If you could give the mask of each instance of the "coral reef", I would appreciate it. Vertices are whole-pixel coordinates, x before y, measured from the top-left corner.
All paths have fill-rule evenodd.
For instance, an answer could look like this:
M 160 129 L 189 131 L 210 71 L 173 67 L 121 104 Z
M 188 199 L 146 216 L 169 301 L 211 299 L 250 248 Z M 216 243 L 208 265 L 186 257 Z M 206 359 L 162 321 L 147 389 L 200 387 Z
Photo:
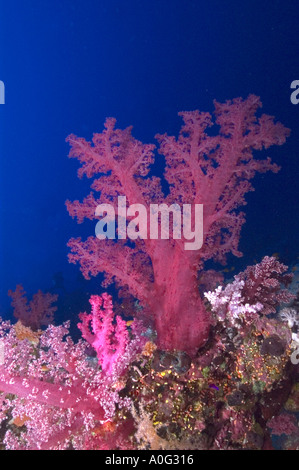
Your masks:
M 1 432 L 3 446 L 7 449 L 157 449 L 167 450 L 222 449 L 273 449 L 272 436 L 282 436 L 284 448 L 298 448 L 299 430 L 296 415 L 298 411 L 299 370 L 291 361 L 293 324 L 285 320 L 285 315 L 274 315 L 269 312 L 269 305 L 279 307 L 281 301 L 291 298 L 282 285 L 279 290 L 276 280 L 286 280 L 285 273 L 286 267 L 273 258 L 266 257 L 260 264 L 248 268 L 225 287 L 206 293 L 206 308 L 210 310 L 212 325 L 208 340 L 195 357 L 189 356 L 186 352 L 161 350 L 155 342 L 156 336 L 151 329 L 142 327 L 140 321 L 126 322 L 113 313 L 112 299 L 108 294 L 90 297 L 91 313 L 81 313 L 79 325 L 83 338 L 75 344 L 68 334 L 68 324 L 56 327 L 51 325 L 44 331 L 30 333 L 30 329 L 2 321 L 0 325 L 0 340 L 4 345 L 4 364 L 0 366 Z M 253 273 L 267 272 L 268 276 L 247 276 Z
M 151 204 L 203 204 L 203 247 L 199 250 L 184 250 L 184 238 L 150 239 L 148 232 L 131 240 L 70 239 L 69 262 L 79 263 L 85 278 L 105 272 L 105 285 L 115 282 L 125 300 L 114 312 L 111 296 L 107 293 L 90 296 L 91 311 L 80 313 L 78 326 L 83 336 L 76 343 L 69 334 L 70 321 L 58 326 L 51 325 L 57 296 L 38 292 L 28 304 L 22 285 L 9 293 L 17 322 L 0 321 L 0 443 L 2 449 L 113 449 L 117 450 L 134 449 L 190 450 L 199 449 L 271 449 L 277 445 L 277 435 L 281 440 L 279 446 L 285 449 L 299 449 L 299 428 L 296 414 L 299 410 L 299 336 L 298 303 L 287 267 L 274 257 L 265 256 L 260 263 L 248 267 L 225 284 L 222 276 L 213 269 L 204 270 L 206 260 L 223 261 L 229 252 L 239 257 L 238 243 L 245 218 L 239 207 L 245 204 L 245 194 L 253 189 L 250 182 L 256 172 L 277 171 L 278 167 L 269 160 L 253 159 L 253 151 L 284 143 L 289 131 L 269 115 L 255 116 L 261 104 L 256 96 L 250 95 L 246 100 L 236 99 L 222 104 L 215 102 L 215 122 L 209 113 L 181 112 L 184 123 L 178 138 L 158 134 L 159 152 L 166 160 L 165 179 L 170 192 L 163 194 L 161 180 L 150 172 L 155 146 L 143 144 L 132 137 L 130 128 L 123 130 L 115 129 L 115 119 L 107 119 L 103 133 L 94 135 L 91 143 L 71 135 L 68 140 L 72 148 L 69 156 L 78 158 L 82 166 L 78 173 L 92 179 L 92 193 L 81 203 L 67 201 L 68 212 L 81 223 L 85 218 L 96 219 L 95 210 L 98 204 L 109 203 L 117 210 L 117 197 L 125 195 L 129 204 L 142 204 L 149 214 Z M 207 132 L 214 123 L 219 134 Z M 134 320 L 127 321 L 123 318 L 133 314 Z

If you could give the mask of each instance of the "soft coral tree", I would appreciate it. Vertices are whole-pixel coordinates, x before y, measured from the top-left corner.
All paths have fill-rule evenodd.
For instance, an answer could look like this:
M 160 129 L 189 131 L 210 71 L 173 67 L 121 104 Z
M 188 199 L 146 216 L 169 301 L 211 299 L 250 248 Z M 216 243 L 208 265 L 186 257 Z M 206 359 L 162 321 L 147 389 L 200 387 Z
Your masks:
M 188 251 L 184 249 L 184 239 L 157 240 L 141 239 L 128 243 L 124 240 L 99 240 L 94 235 L 83 241 L 79 238 L 69 240 L 70 262 L 79 262 L 83 275 L 88 278 L 104 271 L 108 282 L 116 281 L 120 287 L 128 288 L 131 294 L 138 298 L 153 318 L 158 335 L 158 344 L 161 349 L 178 349 L 193 354 L 207 339 L 211 319 L 205 309 L 197 287 L 197 274 L 207 259 L 223 261 L 229 251 L 239 257 L 238 244 L 241 227 L 245 220 L 244 213 L 237 209 L 245 203 L 244 195 L 253 189 L 250 182 L 256 172 L 278 171 L 277 165 L 271 163 L 270 159 L 258 160 L 253 159 L 253 151 L 284 143 L 289 131 L 281 123 L 275 123 L 273 117 L 264 114 L 257 119 L 256 113 L 261 104 L 258 97 L 251 95 L 245 100 L 240 98 L 222 103 L 215 102 L 215 121 L 219 131 L 218 135 L 209 134 L 207 130 L 213 125 L 212 116 L 208 113 L 196 111 L 179 113 L 184 122 L 178 138 L 166 135 L 158 135 L 159 153 L 165 157 L 166 167 L 164 177 L 169 186 L 169 194 L 164 197 L 160 179 L 149 175 L 150 167 L 154 160 L 154 145 L 145 145 L 131 136 L 131 128 L 120 130 L 115 128 L 115 119 L 106 119 L 104 132 L 94 135 L 91 143 L 70 134 L 68 141 L 71 146 L 70 157 L 77 157 L 82 165 L 78 173 L 79 177 L 86 176 L 93 179 L 92 191 L 81 203 L 66 201 L 69 214 L 80 222 L 86 218 L 95 219 L 95 207 L 101 203 L 113 204 L 117 215 L 117 197 L 125 195 L 129 204 L 142 203 L 149 213 L 151 203 L 203 204 L 203 246 L 201 250 Z

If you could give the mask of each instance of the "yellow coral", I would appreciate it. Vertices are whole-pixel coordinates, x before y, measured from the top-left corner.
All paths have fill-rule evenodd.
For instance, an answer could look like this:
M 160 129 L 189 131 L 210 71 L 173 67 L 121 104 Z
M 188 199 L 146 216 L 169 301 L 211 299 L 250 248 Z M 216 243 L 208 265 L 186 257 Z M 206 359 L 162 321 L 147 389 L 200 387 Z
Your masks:
M 26 327 L 22 324 L 20 320 L 18 320 L 18 322 L 14 325 L 14 329 L 16 334 L 16 336 L 19 340 L 23 340 L 27 339 L 29 341 L 33 344 L 38 344 L 42 332 L 41 330 L 35 331 L 31 330 L 31 328 L 27 327 Z
M 18 416 L 14 418 L 14 419 L 10 421 L 10 424 L 13 424 L 18 427 L 22 427 L 26 422 L 27 421 L 32 419 L 25 415 L 23 416 Z
M 147 357 L 151 357 L 156 349 L 157 349 L 157 347 L 153 342 L 149 341 L 147 341 L 143 348 L 142 355 Z

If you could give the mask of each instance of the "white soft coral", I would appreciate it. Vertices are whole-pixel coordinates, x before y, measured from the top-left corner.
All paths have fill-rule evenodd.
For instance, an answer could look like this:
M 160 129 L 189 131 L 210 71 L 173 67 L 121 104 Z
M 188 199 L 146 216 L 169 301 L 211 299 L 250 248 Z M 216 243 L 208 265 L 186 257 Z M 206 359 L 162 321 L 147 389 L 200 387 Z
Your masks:
M 284 308 L 284 309 L 280 311 L 279 316 L 281 320 L 288 323 L 288 327 L 291 328 L 295 325 L 299 325 L 299 316 L 298 312 L 294 309 L 290 308 Z

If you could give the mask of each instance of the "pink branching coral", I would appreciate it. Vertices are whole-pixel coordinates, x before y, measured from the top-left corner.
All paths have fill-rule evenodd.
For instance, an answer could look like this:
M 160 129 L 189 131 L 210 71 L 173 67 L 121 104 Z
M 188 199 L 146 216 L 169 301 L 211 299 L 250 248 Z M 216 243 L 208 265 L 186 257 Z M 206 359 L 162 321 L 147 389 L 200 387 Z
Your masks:
M 138 325 L 130 336 L 125 329 L 125 323 L 120 326 L 119 319 L 114 331 L 111 321 L 113 317 L 111 301 L 108 295 L 102 297 L 92 298 L 93 314 L 92 324 L 95 332 L 95 341 L 94 346 L 99 354 L 100 367 L 86 355 L 87 345 L 84 339 L 75 344 L 68 334 L 69 323 L 56 327 L 51 325 L 41 334 L 39 343 L 19 339 L 13 326 L 8 322 L 0 322 L 0 339 L 4 353 L 4 364 L 0 365 L 0 423 L 11 418 L 11 425 L 6 432 L 4 443 L 7 449 L 65 449 L 72 448 L 79 449 L 94 448 L 103 449 L 112 448 L 113 444 L 119 448 L 132 448 L 128 438 L 131 431 L 130 423 L 124 428 L 120 418 L 114 422 L 117 412 L 131 407 L 131 400 L 127 397 L 121 397 L 119 393 L 124 386 L 122 376 L 144 343 L 144 338 L 137 336 Z M 81 328 L 88 339 L 87 328 L 89 319 L 85 316 Z M 105 311 L 101 315 L 103 330 L 99 326 L 100 319 L 97 315 L 103 303 Z M 13 432 L 13 426 L 21 426 L 18 433 Z M 110 333 L 103 334 L 106 325 Z M 118 352 L 114 356 L 112 350 L 113 346 Z M 108 320 L 103 317 L 106 312 Z
M 77 218 L 79 223 L 86 219 L 96 219 L 95 210 L 98 204 L 106 203 L 113 204 L 117 216 L 117 196 L 126 196 L 127 204 L 141 204 L 146 208 L 149 220 L 150 204 L 203 204 L 203 247 L 199 250 L 184 250 L 185 239 L 161 239 L 139 238 L 129 244 L 124 240 L 100 240 L 91 235 L 85 242 L 79 238 L 71 239 L 68 244 L 71 250 L 68 261 L 80 264 L 83 275 L 88 278 L 102 272 L 106 274 L 106 283 L 116 282 L 119 287 L 128 289 L 133 296 L 139 299 L 153 319 L 158 336 L 158 347 L 167 350 L 183 350 L 192 355 L 204 344 L 208 336 L 211 319 L 200 296 L 197 284 L 197 276 L 205 261 L 211 259 L 223 262 L 228 252 L 240 257 L 238 246 L 241 228 L 245 220 L 244 213 L 239 211 L 239 207 L 245 204 L 244 194 L 254 189 L 250 182 L 257 172 L 278 171 L 277 165 L 271 163 L 270 159 L 254 160 L 253 151 L 284 143 L 289 132 L 282 124 L 274 122 L 273 117 L 264 114 L 257 119 L 256 113 L 261 104 L 258 97 L 251 95 L 244 101 L 240 98 L 222 103 L 215 102 L 215 122 L 219 129 L 219 135 L 209 135 L 208 130 L 213 124 L 212 116 L 208 113 L 196 111 L 179 113 L 184 122 L 178 138 L 164 134 L 156 136 L 160 146 L 158 152 L 166 158 L 165 179 L 169 186 L 169 194 L 164 196 L 159 178 L 149 175 L 150 167 L 154 160 L 154 145 L 143 144 L 131 135 L 131 127 L 124 130 L 115 129 L 115 119 L 110 118 L 106 120 L 104 132 L 93 135 L 92 143 L 71 134 L 67 139 L 71 146 L 70 157 L 78 158 L 81 164 L 78 175 L 94 179 L 91 186 L 93 191 L 82 201 L 66 202 L 70 216 Z
M 81 313 L 80 318 L 81 322 L 78 326 L 82 333 L 83 338 L 95 349 L 102 370 L 107 374 L 111 374 L 116 367 L 119 372 L 120 364 L 124 365 L 124 358 L 128 355 L 128 364 L 134 357 L 140 351 L 145 343 L 145 338 L 140 335 L 136 334 L 138 329 L 141 335 L 141 326 L 136 321 L 131 325 L 131 329 L 135 334 L 134 340 L 130 340 L 129 331 L 124 320 L 119 315 L 114 319 L 112 300 L 111 296 L 105 293 L 101 296 L 93 295 L 90 299 L 90 303 L 92 307 L 92 314 Z
M 11 304 L 14 309 L 13 313 L 14 317 L 21 321 L 24 326 L 29 327 L 34 330 L 38 329 L 42 326 L 46 326 L 52 323 L 54 318 L 54 314 L 58 307 L 51 305 L 57 301 L 58 296 L 50 293 L 44 293 L 40 290 L 35 294 L 33 295 L 32 300 L 28 303 L 25 290 L 22 285 L 17 285 L 15 292 L 11 290 L 7 294 L 13 299 Z

